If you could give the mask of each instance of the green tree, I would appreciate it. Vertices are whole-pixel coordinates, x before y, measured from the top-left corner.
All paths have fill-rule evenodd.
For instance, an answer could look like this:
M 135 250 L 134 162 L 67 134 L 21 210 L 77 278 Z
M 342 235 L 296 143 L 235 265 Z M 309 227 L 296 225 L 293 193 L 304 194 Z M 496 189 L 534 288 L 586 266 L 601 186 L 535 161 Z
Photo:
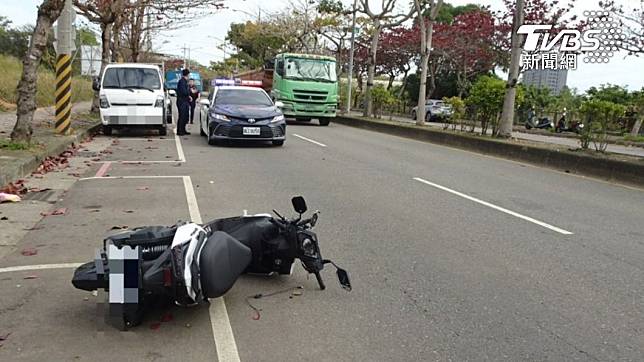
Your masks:
M 18 58 L 22 58 L 28 49 L 29 43 L 29 37 L 33 29 L 31 26 L 25 26 L 18 28 L 11 27 L 12 22 L 5 17 L 0 16 L 0 53 L 13 56 Z
M 626 106 L 609 101 L 597 99 L 590 99 L 583 102 L 581 106 L 581 111 L 586 119 L 585 126 L 580 139 L 582 149 L 588 148 L 589 143 L 592 141 L 597 151 L 602 152 L 606 150 L 608 142 L 608 136 L 607 132 L 611 124 L 624 115 Z
M 390 90 L 386 89 L 384 85 L 380 84 L 376 84 L 371 90 L 371 95 L 374 107 L 373 108 L 373 116 L 376 118 L 382 118 L 383 111 L 390 108 L 396 102 L 396 98 Z
M 602 84 L 599 88 L 593 87 L 589 88 L 586 92 L 589 99 L 594 99 L 606 101 L 618 104 L 624 105 L 628 104 L 631 100 L 631 95 L 628 91 L 628 89 L 622 86 L 609 84 Z
M 492 125 L 492 134 L 496 135 L 498 131 L 498 123 L 503 106 L 505 91 L 505 82 L 498 77 L 486 76 L 480 76 L 473 85 L 466 100 L 466 104 L 473 109 L 476 120 L 481 122 L 482 134 L 486 134 L 489 126 Z M 524 96 L 523 91 L 519 89 L 516 97 L 515 104 L 521 104 Z
M 446 97 L 442 100 L 452 108 L 452 112 L 444 127 L 447 129 L 449 124 L 453 125 L 452 126 L 452 130 L 455 130 L 458 122 L 461 126 L 459 130 L 464 131 L 465 125 L 464 121 L 465 111 L 465 102 L 459 97 L 454 96 L 448 98 Z

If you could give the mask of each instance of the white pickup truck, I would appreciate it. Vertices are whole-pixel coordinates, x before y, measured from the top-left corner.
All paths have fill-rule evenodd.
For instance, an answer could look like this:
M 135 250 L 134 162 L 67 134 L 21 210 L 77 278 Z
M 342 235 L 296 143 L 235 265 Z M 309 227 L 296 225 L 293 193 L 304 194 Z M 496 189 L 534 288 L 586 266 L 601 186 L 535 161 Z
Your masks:
M 107 65 L 101 76 L 94 81 L 93 88 L 99 92 L 100 106 L 100 115 L 103 127 L 103 133 L 110 136 L 114 128 L 144 127 L 158 129 L 161 135 L 167 135 L 167 124 L 172 122 L 171 102 L 163 82 L 163 71 L 162 66 L 155 64 L 131 63 L 116 63 Z

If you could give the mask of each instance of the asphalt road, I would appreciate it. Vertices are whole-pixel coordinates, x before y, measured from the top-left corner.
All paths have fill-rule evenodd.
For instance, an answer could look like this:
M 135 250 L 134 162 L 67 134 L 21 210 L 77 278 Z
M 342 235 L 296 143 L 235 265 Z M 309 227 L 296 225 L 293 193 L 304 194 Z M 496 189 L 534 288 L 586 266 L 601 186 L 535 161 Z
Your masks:
M 320 291 L 298 264 L 292 276 L 271 278 L 242 277 L 225 297 L 226 321 L 220 303 L 188 310 L 176 308 L 153 310 L 144 324 L 130 332 L 97 331 L 96 297 L 71 287 L 71 269 L 0 272 L 0 335 L 11 333 L 0 349 L 0 360 L 113 360 L 115 350 L 129 360 L 210 360 L 237 355 L 243 361 L 308 360 L 341 361 L 406 360 L 644 360 L 644 223 L 644 191 L 458 150 L 333 124 L 327 127 L 290 124 L 284 147 L 243 143 L 211 148 L 192 125 L 192 135 L 179 138 L 138 135 L 96 139 L 92 144 L 110 150 L 91 162 L 83 174 L 51 208 L 67 207 L 66 215 L 43 217 L 0 262 L 0 269 L 8 266 L 84 262 L 91 259 L 103 236 L 112 226 L 166 224 L 196 216 L 204 220 L 274 210 L 292 216 L 290 197 L 303 194 L 312 210 L 321 210 L 317 231 L 324 257 L 333 259 L 350 272 L 355 290 L 347 293 L 338 286 L 331 269 L 323 271 L 328 290 Z M 277 291 L 302 284 L 303 295 L 281 294 L 252 302 L 262 309 L 260 319 L 255 321 L 245 298 L 256 293 Z M 37 247 L 39 254 L 27 257 L 20 253 L 25 247 Z M 168 312 L 173 318 L 156 329 L 154 324 Z M 228 325 L 234 339 L 226 339 Z M 36 273 L 37 279 L 23 279 Z
M 520 132 L 514 131 L 512 133 L 512 137 L 526 140 L 550 144 L 567 146 L 573 148 L 579 148 L 579 143 L 578 139 L 543 135 L 539 134 Z M 613 144 L 608 144 L 606 151 L 609 152 L 640 157 L 644 157 L 644 148 L 639 147 L 625 146 Z M 393 119 L 400 122 L 410 123 L 414 123 L 416 122 L 409 117 L 394 116 Z M 438 122 L 427 122 L 425 126 L 432 127 L 443 128 L 445 124 Z M 355 116 L 362 116 L 362 112 L 351 111 L 351 114 Z M 476 127 L 476 132 L 480 133 L 481 131 L 480 127 Z M 388 116 L 383 116 L 384 119 L 388 119 Z M 590 148 L 593 149 L 593 144 L 591 143 Z

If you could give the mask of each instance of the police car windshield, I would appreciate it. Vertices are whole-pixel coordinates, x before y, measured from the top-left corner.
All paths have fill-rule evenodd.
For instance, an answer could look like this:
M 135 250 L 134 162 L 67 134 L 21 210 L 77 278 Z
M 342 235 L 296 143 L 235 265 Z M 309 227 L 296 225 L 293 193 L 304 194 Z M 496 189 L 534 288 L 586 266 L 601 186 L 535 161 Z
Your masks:
M 159 89 L 161 88 L 161 84 L 158 70 L 147 68 L 108 68 L 103 79 L 103 88 L 120 88 Z
M 272 101 L 260 90 L 244 89 L 221 89 L 216 93 L 215 104 L 220 105 L 225 105 L 229 104 L 236 105 L 246 105 L 269 106 L 273 105 Z

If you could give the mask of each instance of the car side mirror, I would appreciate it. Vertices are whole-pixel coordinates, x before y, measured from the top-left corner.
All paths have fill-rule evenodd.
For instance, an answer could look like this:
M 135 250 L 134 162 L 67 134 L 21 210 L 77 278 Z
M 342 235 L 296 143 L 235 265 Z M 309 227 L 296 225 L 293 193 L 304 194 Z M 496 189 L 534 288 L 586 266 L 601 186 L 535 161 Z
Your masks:
M 276 101 L 275 104 L 276 107 L 281 109 L 282 108 L 284 107 L 284 103 L 280 101 Z
M 202 99 L 201 101 L 200 99 L 200 104 L 205 107 L 209 107 L 210 105 L 210 101 L 206 99 Z
M 174 96 L 172 97 L 176 96 L 176 91 L 172 89 L 171 88 L 168 92 L 170 96 Z
M 92 89 L 95 91 L 99 91 L 100 89 L 100 85 L 98 77 L 94 77 L 92 81 Z

